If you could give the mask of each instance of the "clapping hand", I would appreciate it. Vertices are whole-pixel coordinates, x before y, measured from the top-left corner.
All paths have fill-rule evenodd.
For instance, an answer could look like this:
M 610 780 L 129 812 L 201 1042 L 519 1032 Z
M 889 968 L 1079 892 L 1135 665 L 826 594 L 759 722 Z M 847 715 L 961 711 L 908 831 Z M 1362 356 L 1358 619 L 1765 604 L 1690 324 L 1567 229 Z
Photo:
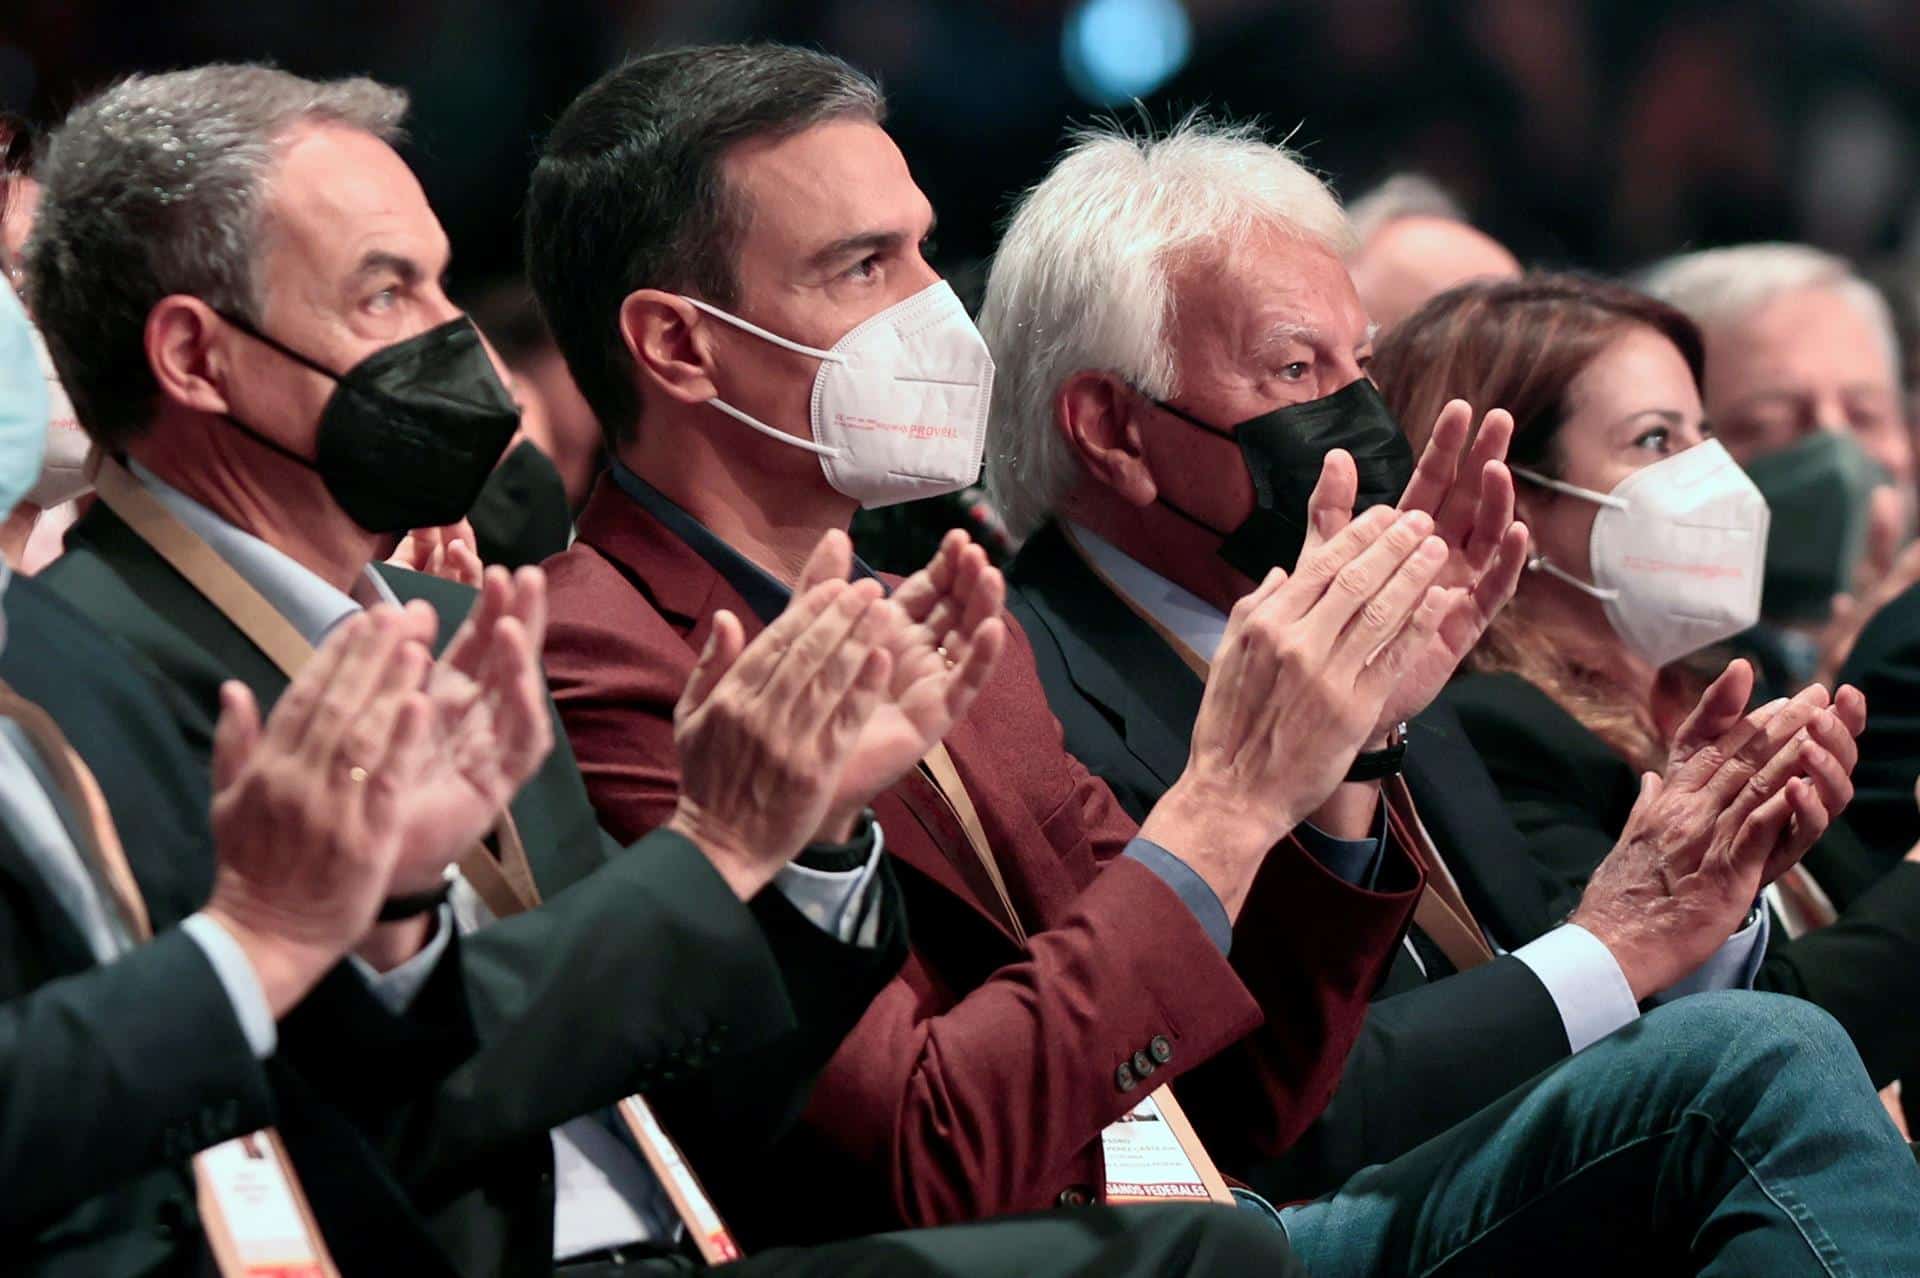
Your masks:
M 967 712 L 996 665 L 1006 639 L 1006 625 L 1000 616 L 1005 593 L 1004 578 L 963 531 L 949 531 L 931 562 L 900 584 L 890 599 L 906 623 L 888 632 L 884 641 L 891 669 L 887 695 L 878 705 L 842 771 L 836 811 L 844 817 L 859 811 L 913 768 Z M 843 533 L 832 530 L 820 540 L 801 576 L 800 591 L 823 581 L 845 580 L 852 567 L 851 543 Z
M 748 645 L 735 615 L 721 610 L 674 713 L 674 737 L 681 768 L 680 795 L 668 827 L 696 843 L 742 901 L 755 896 L 809 841 L 845 838 L 847 819 L 836 815 L 842 773 L 885 694 L 893 667 L 890 652 L 906 622 L 875 581 L 828 579 L 798 594 L 779 618 Z
M 1448 554 L 1436 583 L 1447 591 L 1441 622 L 1429 643 L 1412 659 L 1385 705 L 1370 744 L 1378 746 L 1396 725 L 1426 709 L 1480 640 L 1497 612 L 1513 597 L 1525 565 L 1528 539 L 1526 527 L 1514 521 L 1514 482 L 1504 460 L 1514 425 L 1509 414 L 1499 408 L 1486 413 L 1463 462 L 1473 411 L 1465 401 L 1455 399 L 1443 408 L 1397 509 L 1403 512 L 1421 511 L 1432 517 L 1434 533 L 1445 545 Z M 1358 479 L 1350 456 L 1337 449 L 1330 453 L 1309 504 L 1309 530 L 1303 556 L 1350 523 Z

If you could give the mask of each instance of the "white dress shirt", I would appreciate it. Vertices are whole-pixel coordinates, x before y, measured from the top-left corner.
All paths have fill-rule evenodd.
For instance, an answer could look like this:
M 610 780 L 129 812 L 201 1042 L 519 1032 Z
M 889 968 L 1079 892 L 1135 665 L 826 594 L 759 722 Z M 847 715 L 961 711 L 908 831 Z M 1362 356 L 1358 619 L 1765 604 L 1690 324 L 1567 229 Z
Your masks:
M 681 1225 L 669 1199 L 615 1117 L 604 1113 L 577 1117 L 553 1131 L 556 1203 L 554 1258 L 560 1260 L 610 1248 L 675 1237 Z M 316 647 L 337 624 L 368 605 L 400 602 L 375 568 L 366 568 L 349 596 L 276 548 L 230 524 L 133 462 L 129 468 L 166 508 L 217 553 Z M 778 873 L 773 884 L 806 917 L 841 940 L 869 948 L 877 942 L 878 913 L 868 907 L 883 848 L 877 825 L 875 845 L 867 862 L 855 870 L 831 873 L 789 864 Z M 432 973 L 455 925 L 465 932 L 492 920 L 490 912 L 456 873 L 455 889 L 427 948 L 401 966 L 382 974 L 353 958 L 384 1003 L 403 1012 Z
M 1572 1051 L 1577 1051 L 1638 1018 L 1639 1010 L 1620 965 L 1605 945 L 1579 925 L 1568 922 L 1512 952 L 1512 956 L 1526 964 L 1546 988 L 1560 1014 Z M 1128 599 L 1210 661 L 1224 637 L 1228 619 L 1220 610 L 1143 565 L 1093 533 L 1076 525 L 1073 535 L 1098 567 Z M 1750 988 L 1764 955 L 1770 926 L 1767 911 L 1758 908 L 1700 969 L 1648 1001 L 1664 1002 L 1691 992 L 1729 988 Z M 1499 954 L 1499 948 L 1489 936 L 1488 943 Z

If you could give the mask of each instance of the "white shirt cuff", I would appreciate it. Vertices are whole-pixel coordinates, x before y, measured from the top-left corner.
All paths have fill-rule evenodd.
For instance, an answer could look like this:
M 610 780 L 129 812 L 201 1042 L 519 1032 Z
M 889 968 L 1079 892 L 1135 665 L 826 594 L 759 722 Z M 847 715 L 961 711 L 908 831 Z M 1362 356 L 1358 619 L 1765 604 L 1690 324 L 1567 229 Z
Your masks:
M 1770 913 L 1763 904 L 1756 907 L 1743 927 L 1735 933 L 1695 971 L 1649 999 L 1649 1003 L 1658 1005 L 1689 994 L 1717 990 L 1751 988 L 1764 957 L 1771 928 Z
M 401 964 L 385 972 L 379 972 L 357 955 L 349 955 L 348 959 L 365 979 L 374 994 L 393 1016 L 403 1015 L 430 977 L 449 944 L 454 931 L 452 915 L 449 905 L 443 904 L 436 910 L 434 934 L 419 952 Z
M 802 915 L 815 925 L 843 942 L 871 949 L 878 941 L 878 913 L 868 908 L 877 871 L 884 849 L 884 834 L 878 822 L 873 823 L 873 847 L 866 864 L 848 871 L 825 871 L 790 862 L 777 872 L 773 884 Z
M 244 1034 L 256 1058 L 264 1061 L 272 1056 L 277 1046 L 277 1027 L 262 985 L 243 949 L 226 929 L 205 913 L 197 912 L 182 920 L 179 928 L 199 945 L 225 989 Z
M 1561 1017 L 1572 1053 L 1576 1052 L 1637 1019 L 1640 1012 L 1623 972 L 1607 947 L 1582 927 L 1572 923 L 1562 925 L 1513 952 L 1513 956 L 1527 965 L 1545 986 Z

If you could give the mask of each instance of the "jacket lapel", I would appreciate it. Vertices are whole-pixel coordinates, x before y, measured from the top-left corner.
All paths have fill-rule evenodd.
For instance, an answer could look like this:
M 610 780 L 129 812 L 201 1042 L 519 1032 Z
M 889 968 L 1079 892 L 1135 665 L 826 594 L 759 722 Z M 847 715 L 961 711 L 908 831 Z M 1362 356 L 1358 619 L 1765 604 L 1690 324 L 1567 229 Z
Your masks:
M 1021 552 L 1019 586 L 1040 620 L 1057 641 L 1075 686 L 1120 723 L 1127 748 L 1163 785 L 1171 785 L 1187 766 L 1192 729 L 1205 687 L 1175 651 L 1088 569 L 1054 524 L 1049 524 L 1033 537 Z

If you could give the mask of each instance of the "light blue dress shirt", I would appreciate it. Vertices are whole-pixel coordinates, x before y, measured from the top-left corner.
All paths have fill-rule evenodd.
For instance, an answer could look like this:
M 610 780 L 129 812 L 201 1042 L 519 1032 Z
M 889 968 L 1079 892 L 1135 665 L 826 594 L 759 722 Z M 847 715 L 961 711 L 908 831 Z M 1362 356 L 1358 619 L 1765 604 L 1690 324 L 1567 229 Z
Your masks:
M 680 1224 L 673 1205 L 617 1120 L 606 1114 L 583 1115 L 553 1130 L 556 1206 L 554 1255 L 556 1260 L 678 1235 Z M 224 559 L 308 640 L 317 646 L 335 626 L 365 606 L 400 602 L 380 574 L 369 566 L 347 595 L 281 551 L 225 521 L 134 462 L 129 468 L 166 508 Z M 843 941 L 870 948 L 877 943 L 879 914 L 869 906 L 884 845 L 876 824 L 873 852 L 863 867 L 834 873 L 789 864 L 776 875 L 774 886 L 806 917 Z M 483 907 L 472 897 L 461 911 L 443 905 L 434 938 L 419 954 L 384 974 L 352 957 L 378 996 L 394 1011 L 404 1011 L 433 971 L 458 921 L 464 927 L 484 922 Z
M 1578 924 L 1563 924 L 1511 953 L 1542 982 L 1559 1012 L 1571 1047 L 1575 1052 L 1638 1018 L 1639 1010 L 1620 965 L 1605 945 Z M 1131 601 L 1209 660 L 1223 641 L 1228 618 L 1215 607 L 1136 561 L 1098 536 L 1076 525 L 1074 535 L 1097 565 Z M 1700 969 L 1648 1001 L 1662 1002 L 1701 990 L 1751 987 L 1764 954 L 1770 925 L 1766 910 L 1756 909 L 1741 930 L 1733 934 Z M 1420 956 L 1408 945 L 1417 964 Z

